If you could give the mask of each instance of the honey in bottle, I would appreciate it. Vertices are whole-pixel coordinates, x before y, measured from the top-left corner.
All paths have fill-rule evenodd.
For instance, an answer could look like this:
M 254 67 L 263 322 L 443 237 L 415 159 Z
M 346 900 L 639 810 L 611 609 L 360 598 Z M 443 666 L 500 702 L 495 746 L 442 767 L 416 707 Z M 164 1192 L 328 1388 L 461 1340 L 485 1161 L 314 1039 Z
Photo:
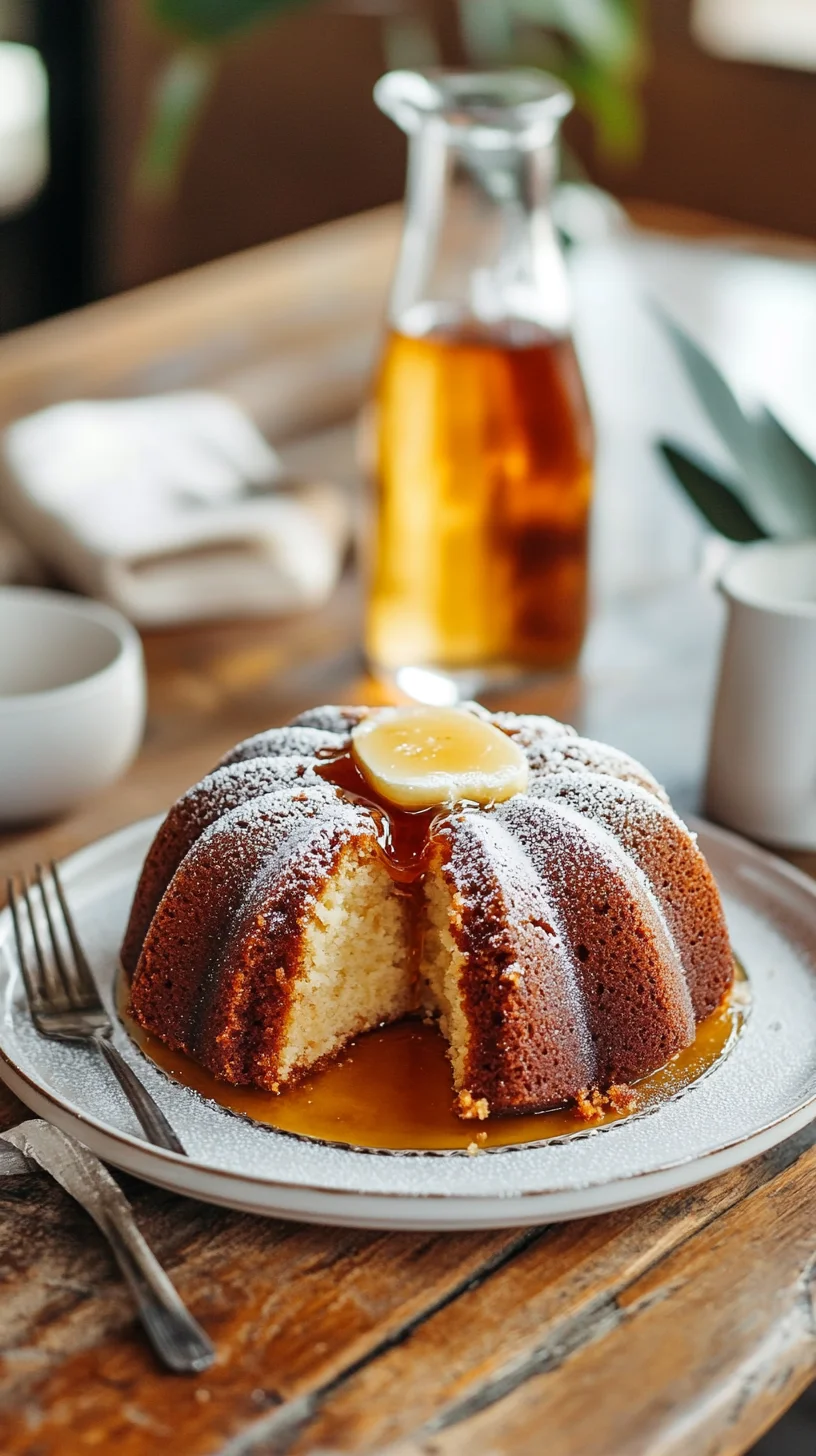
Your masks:
M 555 132 L 570 99 L 560 84 L 538 73 L 512 72 L 483 77 L 462 73 L 395 73 L 378 84 L 377 101 L 412 134 L 406 225 L 374 400 L 375 505 L 366 636 L 370 664 L 390 676 L 415 665 L 464 674 L 480 683 L 571 665 L 581 649 L 586 617 L 592 442 L 590 418 L 570 332 L 567 281 L 548 206 Z

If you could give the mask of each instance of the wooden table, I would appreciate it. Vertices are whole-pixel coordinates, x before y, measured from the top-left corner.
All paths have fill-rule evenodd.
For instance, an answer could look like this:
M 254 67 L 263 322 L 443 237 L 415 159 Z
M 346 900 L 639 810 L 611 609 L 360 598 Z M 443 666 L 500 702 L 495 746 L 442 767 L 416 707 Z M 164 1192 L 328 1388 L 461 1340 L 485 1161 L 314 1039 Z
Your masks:
M 806 1131 L 767 1155 L 698 1189 L 629 1212 L 529 1231 L 445 1236 L 371 1233 L 314 1228 L 233 1214 L 124 1180 L 143 1229 L 218 1348 L 217 1365 L 200 1379 L 168 1376 L 152 1361 L 110 1257 L 83 1213 L 45 1178 L 0 1182 L 0 1451 L 5 1456 L 67 1456 L 92 1450 L 134 1456 L 167 1448 L 189 1456 L 394 1451 L 459 1456 L 548 1452 L 548 1456 L 691 1456 L 744 1452 L 809 1382 L 816 1367 L 813 1210 L 816 1205 L 816 1132 Z M 276 437 L 290 433 L 289 458 L 353 476 L 348 418 L 360 397 L 373 351 L 397 221 L 389 210 L 227 261 L 0 342 L 0 422 L 56 398 L 218 381 L 251 405 Z M 143 754 L 118 788 L 48 829 L 0 839 L 1 872 L 77 846 L 164 806 L 236 740 L 313 702 L 372 696 L 356 659 L 359 589 L 350 575 L 329 610 L 283 623 L 236 624 L 149 636 L 150 718 Z M 671 580 L 660 589 L 603 602 L 582 675 L 515 700 L 516 705 L 618 725 L 620 745 L 641 750 L 646 731 L 661 768 L 682 750 L 671 734 L 691 692 L 702 725 L 715 648 L 717 610 L 712 595 L 691 580 Z M 0 1089 L 0 1128 L 27 1115 L 21 1105 Z M 797 859 L 816 874 L 816 857 Z

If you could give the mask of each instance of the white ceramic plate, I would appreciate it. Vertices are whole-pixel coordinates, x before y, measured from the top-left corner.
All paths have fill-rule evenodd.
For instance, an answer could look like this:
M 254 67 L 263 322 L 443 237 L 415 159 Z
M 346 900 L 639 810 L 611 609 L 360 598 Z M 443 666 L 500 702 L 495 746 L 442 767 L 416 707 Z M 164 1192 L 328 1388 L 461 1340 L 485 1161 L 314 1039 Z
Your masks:
M 816 883 L 733 835 L 699 823 L 700 841 L 722 890 L 735 950 L 747 969 L 753 995 L 752 1011 L 738 1044 L 709 1075 L 660 1109 L 556 1143 L 489 1151 L 478 1156 L 380 1153 L 314 1143 L 237 1118 L 172 1081 L 142 1057 L 120 1030 L 117 1043 L 164 1109 L 190 1153 L 187 1159 L 147 1145 L 118 1087 L 96 1052 L 45 1041 L 33 1029 L 25 1008 L 8 912 L 0 914 L 0 1076 L 32 1110 L 73 1133 L 108 1162 L 171 1190 L 253 1212 L 312 1221 L 371 1227 L 448 1230 L 503 1227 L 566 1219 L 631 1205 L 701 1182 L 770 1148 L 816 1117 Z M 158 821 L 150 819 L 91 845 L 64 862 L 63 878 L 105 999 L 112 1000 L 118 946 L 141 863 Z

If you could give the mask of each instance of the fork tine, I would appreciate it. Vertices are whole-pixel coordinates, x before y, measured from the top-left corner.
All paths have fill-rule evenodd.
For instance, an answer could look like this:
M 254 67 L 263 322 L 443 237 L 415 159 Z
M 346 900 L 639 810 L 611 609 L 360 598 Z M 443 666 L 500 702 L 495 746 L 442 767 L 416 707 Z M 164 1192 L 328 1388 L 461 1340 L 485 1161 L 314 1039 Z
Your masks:
M 33 1014 L 42 1009 L 42 998 L 32 975 L 28 956 L 24 945 L 19 905 L 14 877 L 8 877 L 7 882 L 7 894 L 13 925 L 19 963 L 30 1010 Z
M 72 914 L 65 895 L 56 861 L 50 860 L 50 870 L 54 886 L 63 916 L 66 929 L 72 950 L 81 991 L 85 997 L 100 1001 L 98 988 L 77 932 Z
M 56 932 L 42 866 L 38 863 L 35 867 L 35 876 L 47 924 L 51 948 L 54 960 L 65 995 L 72 1006 L 77 1006 L 81 998 L 81 989 L 74 965 L 70 964 L 64 953 Z
M 39 974 L 39 990 L 44 1009 L 49 1009 L 49 1004 L 55 1009 L 66 1002 L 66 996 L 60 980 L 53 967 L 44 953 L 36 918 L 30 886 L 26 875 L 21 873 L 22 897 L 25 903 L 28 916 Z

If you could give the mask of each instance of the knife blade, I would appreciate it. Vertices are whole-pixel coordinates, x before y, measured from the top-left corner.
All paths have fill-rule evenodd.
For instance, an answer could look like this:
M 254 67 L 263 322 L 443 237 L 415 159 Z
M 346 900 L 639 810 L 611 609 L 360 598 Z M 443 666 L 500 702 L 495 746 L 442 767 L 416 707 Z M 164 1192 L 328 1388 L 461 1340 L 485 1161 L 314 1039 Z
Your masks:
M 31 1119 L 7 1131 L 0 1139 L 17 1157 L 23 1166 L 15 1171 L 30 1171 L 30 1159 L 46 1172 L 85 1209 L 106 1238 L 134 1298 L 142 1323 L 160 1360 L 177 1373 L 197 1373 L 209 1367 L 215 1357 L 214 1346 L 187 1309 L 137 1227 L 130 1204 L 120 1186 L 96 1156 L 81 1143 L 57 1127 L 41 1119 Z
M 5 1137 L 0 1134 L 0 1177 L 11 1176 L 18 1176 L 31 1173 L 32 1169 L 24 1155 L 11 1143 L 6 1141 Z

